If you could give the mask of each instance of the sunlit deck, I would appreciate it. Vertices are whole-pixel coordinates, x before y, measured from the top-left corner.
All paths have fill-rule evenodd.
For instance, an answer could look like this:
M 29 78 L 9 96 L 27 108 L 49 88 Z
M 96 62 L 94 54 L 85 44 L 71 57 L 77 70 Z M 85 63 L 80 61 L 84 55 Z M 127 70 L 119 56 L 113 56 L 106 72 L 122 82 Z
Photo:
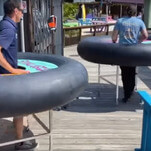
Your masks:
M 115 74 L 116 66 L 105 65 L 101 65 L 101 71 L 102 75 L 111 75 L 109 76 L 104 76 L 104 79 L 101 79 L 101 83 L 98 85 L 98 65 L 85 61 L 78 56 L 76 49 L 76 45 L 72 46 L 66 47 L 64 52 L 65 56 L 72 58 L 79 61 L 84 64 L 89 74 L 89 85 L 85 92 L 81 94 L 78 100 L 75 100 L 69 104 L 68 103 L 67 109 L 59 111 L 53 111 L 52 143 L 53 151 L 134 151 L 134 149 L 140 147 L 141 139 L 142 117 L 142 106 L 140 103 L 140 98 L 136 92 L 129 103 L 125 104 L 119 101 L 119 105 L 116 105 L 115 100 L 115 92 L 116 88 L 115 83 Z M 150 67 L 138 67 L 138 82 L 137 86 L 139 90 L 145 90 L 150 92 L 151 82 L 151 72 Z M 13 139 L 14 130 L 12 124 L 11 119 L 0 119 L 0 141 L 2 142 Z M 31 115 L 29 118 L 30 128 L 31 132 L 30 135 L 34 134 L 43 133 L 44 131 Z M 47 135 L 42 138 L 36 140 L 39 142 L 39 146 L 38 151 L 49 151 L 49 140 Z M 48 111 L 43 113 L 39 113 L 38 115 L 48 126 Z M 13 145 L 8 147 L 0 148 L 0 151 L 13 151 Z M 120 98 L 123 96 L 121 80 L 120 81 Z

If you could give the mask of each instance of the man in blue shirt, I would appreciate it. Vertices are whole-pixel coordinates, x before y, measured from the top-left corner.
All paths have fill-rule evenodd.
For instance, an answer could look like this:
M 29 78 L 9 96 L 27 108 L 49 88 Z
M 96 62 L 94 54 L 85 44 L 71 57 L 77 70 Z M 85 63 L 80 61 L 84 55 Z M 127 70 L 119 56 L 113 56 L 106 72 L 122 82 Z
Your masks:
M 3 19 L 0 23 L 0 74 L 5 74 L 9 73 L 16 74 L 27 74 L 30 72 L 21 69 L 17 69 L 17 53 L 18 49 L 17 30 L 17 23 L 20 22 L 20 21 L 23 16 L 23 10 L 21 6 L 20 0 L 7 0 L 4 4 L 4 11 L 5 15 Z M 16 135 L 17 139 L 19 139 L 23 138 L 23 116 L 18 116 L 20 117 L 14 117 L 14 123 L 16 131 Z M 32 149 L 36 144 L 34 145 L 28 142 L 22 142 L 18 144 L 16 144 L 15 149 L 18 150 L 23 150 Z
M 15 8 L 12 10 L 13 8 L 11 8 L 14 2 L 14 0 L 12 4 L 10 3 L 13 1 L 6 1 L 4 5 L 5 16 L 4 17 L 0 24 L 0 73 L 7 73 L 20 74 L 24 74 L 29 73 L 29 71 L 21 70 L 22 69 L 17 69 L 17 56 L 18 46 L 17 41 L 18 43 L 17 36 L 17 23 L 20 22 L 21 17 L 23 16 L 22 11 L 20 8 Z M 6 5 L 10 5 L 10 8 L 6 8 L 9 7 Z M 17 7 L 17 4 L 16 5 Z
M 119 35 L 119 44 L 124 45 L 135 45 L 139 43 L 148 38 L 148 34 L 144 22 L 136 17 L 137 10 L 137 6 L 135 5 L 130 5 L 127 9 L 127 16 L 118 20 L 114 28 L 114 30 L 112 36 L 112 40 L 114 43 L 117 42 Z M 123 102 L 127 102 L 131 96 L 133 92 L 135 85 L 135 77 L 136 67 L 120 66 L 121 70 L 122 80 L 123 84 L 124 94 Z

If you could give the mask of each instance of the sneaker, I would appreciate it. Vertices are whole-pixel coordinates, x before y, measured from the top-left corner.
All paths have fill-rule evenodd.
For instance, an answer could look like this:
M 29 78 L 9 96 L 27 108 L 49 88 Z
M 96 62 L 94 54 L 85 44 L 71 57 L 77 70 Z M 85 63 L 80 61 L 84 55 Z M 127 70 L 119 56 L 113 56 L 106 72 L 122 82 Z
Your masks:
M 24 150 L 28 150 L 29 151 L 37 148 L 38 147 L 38 143 L 34 143 L 36 142 L 32 143 L 31 141 L 26 141 L 24 142 L 23 142 L 15 144 L 15 150 L 20 151 Z
M 129 100 L 129 98 L 124 98 L 126 97 L 122 98 L 122 102 L 125 103 L 127 103 Z
M 24 127 L 24 128 L 23 132 L 26 133 L 30 131 L 29 128 L 29 126 L 28 126 Z

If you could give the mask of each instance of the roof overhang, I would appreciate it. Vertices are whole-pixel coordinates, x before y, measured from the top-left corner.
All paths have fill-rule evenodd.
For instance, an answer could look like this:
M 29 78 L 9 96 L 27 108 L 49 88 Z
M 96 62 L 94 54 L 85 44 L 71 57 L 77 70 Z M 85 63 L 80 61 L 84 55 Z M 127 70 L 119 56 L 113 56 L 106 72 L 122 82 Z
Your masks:
M 131 3 L 136 4 L 144 4 L 144 0 L 110 0 L 111 2 L 124 3 L 128 3 L 133 4 Z

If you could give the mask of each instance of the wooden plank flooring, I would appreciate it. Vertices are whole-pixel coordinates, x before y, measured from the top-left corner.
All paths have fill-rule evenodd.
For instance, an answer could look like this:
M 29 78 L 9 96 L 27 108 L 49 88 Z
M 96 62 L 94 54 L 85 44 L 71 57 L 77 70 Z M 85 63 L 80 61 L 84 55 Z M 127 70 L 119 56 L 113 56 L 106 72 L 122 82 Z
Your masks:
M 68 104 L 67 109 L 59 111 L 53 111 L 53 120 L 52 141 L 53 151 L 134 151 L 135 148 L 139 148 L 141 140 L 142 118 L 142 107 L 141 102 L 139 96 L 135 92 L 130 102 L 124 104 L 119 101 L 118 107 L 115 103 L 115 76 L 116 66 L 105 65 L 101 65 L 101 75 L 111 75 L 109 76 L 104 76 L 104 80 L 101 78 L 101 83 L 97 83 L 98 81 L 97 72 L 98 74 L 98 65 L 86 61 L 80 58 L 77 54 L 76 45 L 73 46 L 66 47 L 64 51 L 64 55 L 79 61 L 85 66 L 88 71 L 89 77 L 89 85 L 84 92 L 80 95 L 79 99 L 72 102 Z M 150 67 L 138 67 L 138 89 L 145 90 L 151 93 L 150 89 L 151 85 L 151 71 Z M 14 129 L 12 125 L 11 119 L 0 119 L 0 142 L 3 142 L 7 140 L 12 140 L 14 137 Z M 32 116 L 29 116 L 30 130 L 30 137 L 34 134 L 44 133 L 45 132 Z M 39 144 L 37 151 L 49 151 L 49 136 L 44 136 L 45 137 L 36 140 Z M 42 121 L 48 125 L 48 112 L 38 113 L 37 115 Z M 13 146 L 6 147 L 0 148 L 0 151 L 13 151 Z M 123 95 L 122 84 L 120 79 L 120 99 Z

